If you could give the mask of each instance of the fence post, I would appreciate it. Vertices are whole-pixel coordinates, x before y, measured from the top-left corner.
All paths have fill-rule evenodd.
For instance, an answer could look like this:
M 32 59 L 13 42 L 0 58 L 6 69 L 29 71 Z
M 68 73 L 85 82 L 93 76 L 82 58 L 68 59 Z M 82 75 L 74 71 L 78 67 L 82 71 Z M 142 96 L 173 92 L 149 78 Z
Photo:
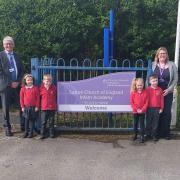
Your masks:
M 147 77 L 149 77 L 149 76 L 152 72 L 152 63 L 151 59 L 148 59 L 148 64 Z
M 38 58 L 31 58 L 31 74 L 33 75 L 35 82 L 35 84 L 38 84 Z
M 104 28 L 104 66 L 107 67 L 109 66 L 109 28 Z
M 113 59 L 114 52 L 113 54 L 114 50 L 113 52 L 114 48 L 113 44 L 114 42 L 114 14 L 113 10 L 110 10 L 110 15 L 109 20 L 110 18 L 109 24 L 109 28 L 110 40 L 109 38 L 110 42 L 110 54 L 109 55 L 110 59 Z

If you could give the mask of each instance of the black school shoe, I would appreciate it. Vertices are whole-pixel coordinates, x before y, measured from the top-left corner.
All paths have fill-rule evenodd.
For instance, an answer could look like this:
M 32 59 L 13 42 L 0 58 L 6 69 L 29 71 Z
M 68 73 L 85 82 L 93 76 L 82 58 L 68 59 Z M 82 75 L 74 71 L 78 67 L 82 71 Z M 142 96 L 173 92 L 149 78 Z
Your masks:
M 153 141 L 158 141 L 159 140 L 155 135 L 153 138 Z
M 6 130 L 5 133 L 5 135 L 9 137 L 13 136 L 13 134 L 10 130 Z
M 144 143 L 145 141 L 144 136 L 141 136 L 140 139 L 140 143 Z
M 166 136 L 165 138 L 166 140 L 170 140 L 172 138 L 170 136 Z
M 137 139 L 137 134 L 136 134 L 132 137 L 132 141 L 136 141 Z
M 27 137 L 29 138 L 33 138 L 33 134 L 30 133 Z
M 50 129 L 49 132 L 49 136 L 50 138 L 54 138 L 55 137 L 55 133 L 54 129 Z
M 48 136 L 51 138 L 55 138 L 55 134 L 53 133 L 52 133 Z
M 41 139 L 45 139 L 47 137 L 45 135 L 41 135 L 40 138 Z
M 28 137 L 28 133 L 24 133 L 23 138 L 27 138 Z
M 145 135 L 145 141 L 151 140 L 152 138 L 152 136 L 150 135 Z

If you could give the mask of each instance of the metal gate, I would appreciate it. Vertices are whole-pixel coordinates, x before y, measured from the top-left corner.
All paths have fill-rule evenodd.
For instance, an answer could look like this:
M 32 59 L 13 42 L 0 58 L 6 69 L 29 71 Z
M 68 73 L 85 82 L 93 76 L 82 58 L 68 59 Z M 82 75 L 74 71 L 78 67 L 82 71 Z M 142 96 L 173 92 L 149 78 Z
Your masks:
M 37 59 L 39 58 L 31 58 L 31 72 L 34 78 L 37 85 L 41 85 L 40 84 L 42 80 L 43 74 L 51 74 L 53 78 L 53 83 L 55 84 L 59 81 L 73 81 L 86 79 L 109 73 L 129 71 L 136 71 L 136 77 L 142 77 L 145 81 L 147 74 L 151 73 L 151 60 L 144 61 L 141 59 L 134 61 L 127 59 L 122 60 L 112 59 L 110 61 L 109 67 L 104 67 L 103 63 L 103 59 L 97 59 L 94 63 L 89 59 L 85 59 L 81 61 L 75 58 L 69 59 L 71 60 L 66 60 L 62 58 L 57 59 L 49 58 Z M 101 112 L 91 113 L 87 112 L 81 113 L 64 112 L 62 113 L 56 113 L 56 121 L 55 125 L 58 130 L 85 131 L 128 131 L 132 130 L 133 124 L 132 113 L 99 113 Z

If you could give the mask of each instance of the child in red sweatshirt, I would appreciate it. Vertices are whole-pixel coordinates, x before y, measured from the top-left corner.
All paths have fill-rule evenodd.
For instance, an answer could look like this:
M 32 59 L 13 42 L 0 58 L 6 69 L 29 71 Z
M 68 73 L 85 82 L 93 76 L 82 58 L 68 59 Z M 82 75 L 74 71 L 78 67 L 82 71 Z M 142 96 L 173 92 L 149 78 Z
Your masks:
M 33 76 L 30 74 L 26 74 L 23 79 L 22 86 L 22 87 L 20 91 L 20 103 L 25 120 L 25 133 L 23 137 L 26 138 L 26 137 L 30 138 L 34 137 L 33 136 L 34 123 L 37 116 L 37 113 L 39 109 L 40 100 L 39 93 L 39 89 L 34 84 Z
M 135 140 L 137 139 L 138 129 L 138 125 L 140 122 L 140 134 L 141 132 L 140 141 L 142 143 L 144 143 L 144 133 L 145 129 L 144 125 L 145 115 L 147 109 L 148 103 L 148 96 L 146 90 L 144 90 L 144 82 L 142 78 L 135 78 L 132 82 L 131 88 L 130 101 L 133 112 L 134 120 L 134 132 L 135 134 L 133 140 Z
M 49 74 L 45 74 L 43 77 L 43 82 L 39 90 L 40 91 L 41 109 L 41 122 L 42 126 L 41 133 L 41 139 L 44 139 L 46 136 L 46 130 L 47 122 L 49 125 L 49 136 L 52 138 L 54 138 L 55 134 L 54 133 L 54 122 L 55 112 L 57 109 L 57 91 L 56 86 L 52 84 L 52 76 Z
M 150 85 L 147 89 L 147 91 L 149 98 L 148 108 L 147 112 L 146 121 L 146 135 L 147 139 L 149 139 L 153 138 L 154 141 L 157 141 L 158 139 L 158 135 L 157 133 L 159 121 L 159 114 L 163 112 L 164 104 L 164 100 L 162 88 L 158 87 L 158 76 L 154 74 L 153 73 L 150 77 L 149 75 L 149 81 Z

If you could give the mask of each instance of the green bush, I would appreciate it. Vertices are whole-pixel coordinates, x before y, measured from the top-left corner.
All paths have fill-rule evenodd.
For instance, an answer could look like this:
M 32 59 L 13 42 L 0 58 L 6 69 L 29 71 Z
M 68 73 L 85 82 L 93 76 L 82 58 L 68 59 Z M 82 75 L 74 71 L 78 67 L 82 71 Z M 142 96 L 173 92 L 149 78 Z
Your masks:
M 178 0 L 141 0 L 137 1 L 133 0 L 116 0 L 112 1 L 102 0 L 38 0 L 0 0 L 0 22 L 1 26 L 0 33 L 0 43 L 2 46 L 2 40 L 4 36 L 9 35 L 15 38 L 16 50 L 20 55 L 27 69 L 30 67 L 30 57 L 62 57 L 68 60 L 73 57 L 80 59 L 89 58 L 93 60 L 103 58 L 103 28 L 109 26 L 109 11 L 112 7 L 114 11 L 114 26 L 115 30 L 114 43 L 114 58 L 121 59 L 129 58 L 130 59 L 146 59 L 153 58 L 155 50 L 161 46 L 166 46 L 171 60 L 174 55 L 174 49 L 176 34 L 176 25 Z

